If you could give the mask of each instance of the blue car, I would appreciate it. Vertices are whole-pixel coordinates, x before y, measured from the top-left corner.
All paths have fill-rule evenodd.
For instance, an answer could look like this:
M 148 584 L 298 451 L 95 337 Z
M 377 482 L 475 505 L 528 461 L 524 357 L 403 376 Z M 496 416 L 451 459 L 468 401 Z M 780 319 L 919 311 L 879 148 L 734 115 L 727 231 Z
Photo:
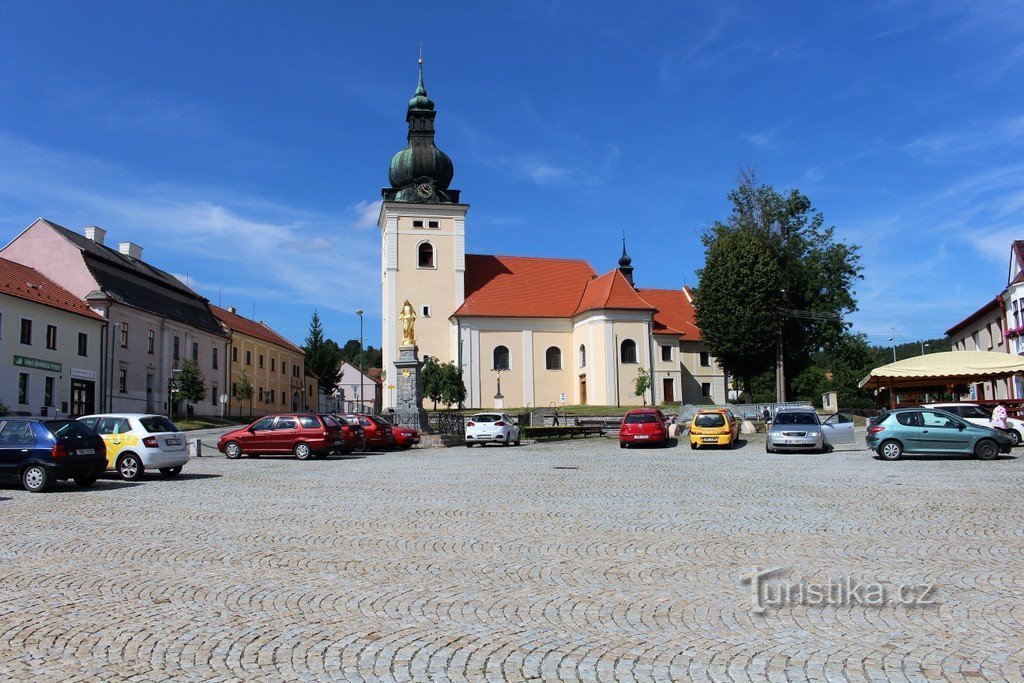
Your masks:
M 56 481 L 71 479 L 80 487 L 91 487 L 106 468 L 106 450 L 102 437 L 82 423 L 69 419 L 0 417 L 0 477 L 20 480 L 23 487 L 30 492 L 46 492 Z
M 866 444 L 884 460 L 894 461 L 900 459 L 904 453 L 921 454 L 935 454 L 972 455 L 983 460 L 990 460 L 1000 453 L 1010 453 L 1014 441 L 1004 433 L 991 428 L 970 423 L 953 414 L 940 409 L 918 408 L 892 410 L 882 415 L 867 427 Z

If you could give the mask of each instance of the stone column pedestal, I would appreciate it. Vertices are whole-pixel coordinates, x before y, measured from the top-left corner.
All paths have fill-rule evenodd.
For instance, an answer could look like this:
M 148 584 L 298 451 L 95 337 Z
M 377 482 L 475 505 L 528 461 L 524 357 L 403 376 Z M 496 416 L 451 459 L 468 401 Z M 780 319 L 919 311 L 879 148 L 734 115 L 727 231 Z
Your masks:
M 412 346 L 401 346 L 399 350 L 399 359 L 394 363 L 397 375 L 395 383 L 396 389 L 395 424 L 423 429 L 427 426 L 426 414 L 422 407 L 423 390 L 422 385 L 422 370 L 423 364 L 418 357 L 418 347 Z

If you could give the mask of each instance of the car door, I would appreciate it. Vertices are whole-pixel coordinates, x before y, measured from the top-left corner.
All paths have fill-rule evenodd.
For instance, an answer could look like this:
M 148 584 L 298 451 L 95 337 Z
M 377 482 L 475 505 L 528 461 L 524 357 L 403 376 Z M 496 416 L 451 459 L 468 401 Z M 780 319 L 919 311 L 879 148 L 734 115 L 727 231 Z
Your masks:
M 118 417 L 101 417 L 96 424 L 95 430 L 101 437 L 105 444 L 108 463 L 108 469 L 114 467 L 118 456 L 124 447 L 122 432 L 121 427 L 122 418 Z
M 8 420 L 0 424 L 0 475 L 7 476 L 17 476 L 21 463 L 31 455 L 35 441 L 35 436 L 30 423 L 23 420 Z
M 279 416 L 271 433 L 270 444 L 273 453 L 290 453 L 297 438 L 298 426 L 298 422 L 296 418 L 292 416 Z
M 949 414 L 938 411 L 922 410 L 920 414 L 921 418 L 920 435 L 921 452 L 932 453 L 963 453 L 969 451 L 970 436 L 965 429 L 961 429 L 961 421 Z
M 830 416 L 824 421 L 821 424 L 823 435 L 826 443 L 832 445 L 847 444 L 851 444 L 855 443 L 854 424 L 852 417 L 842 413 L 837 413 Z
M 363 428 L 367 446 L 379 446 L 381 443 L 381 436 L 377 424 L 365 416 L 361 415 L 357 417 L 359 423 Z
M 248 432 L 243 434 L 240 439 L 242 442 L 242 447 L 245 452 L 258 454 L 259 453 L 271 452 L 270 450 L 274 424 L 276 418 L 271 416 L 263 418 L 259 420 L 249 427 Z

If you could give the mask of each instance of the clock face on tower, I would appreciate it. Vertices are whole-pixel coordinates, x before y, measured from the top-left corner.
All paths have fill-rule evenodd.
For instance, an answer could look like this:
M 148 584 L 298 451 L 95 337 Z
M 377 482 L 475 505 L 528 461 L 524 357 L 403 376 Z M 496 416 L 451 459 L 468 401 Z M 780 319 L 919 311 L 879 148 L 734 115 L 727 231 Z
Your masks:
M 433 186 L 429 183 L 420 183 L 416 189 L 418 195 L 423 198 L 430 198 L 433 194 Z

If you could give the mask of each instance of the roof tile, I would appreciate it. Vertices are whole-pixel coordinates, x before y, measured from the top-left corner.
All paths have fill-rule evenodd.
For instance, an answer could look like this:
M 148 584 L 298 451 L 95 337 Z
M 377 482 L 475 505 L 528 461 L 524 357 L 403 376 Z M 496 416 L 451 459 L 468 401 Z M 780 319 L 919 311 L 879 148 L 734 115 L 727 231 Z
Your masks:
M 210 304 L 210 308 L 216 318 L 231 330 L 286 348 L 296 353 L 305 354 L 302 349 L 285 338 L 264 323 L 254 321 L 217 306 Z
M 91 309 L 85 302 L 34 269 L 0 257 L 0 293 L 30 301 L 102 321 L 104 318 Z

